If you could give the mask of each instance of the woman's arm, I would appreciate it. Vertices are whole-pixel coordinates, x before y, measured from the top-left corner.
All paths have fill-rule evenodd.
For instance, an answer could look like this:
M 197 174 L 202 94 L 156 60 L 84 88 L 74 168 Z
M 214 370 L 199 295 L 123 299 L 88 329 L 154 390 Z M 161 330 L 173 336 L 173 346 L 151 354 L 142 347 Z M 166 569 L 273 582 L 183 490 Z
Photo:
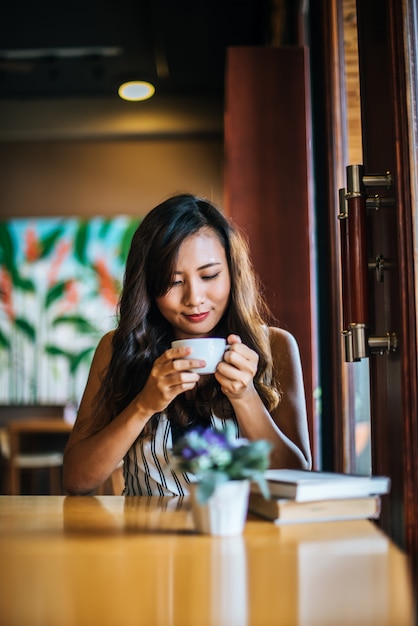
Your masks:
M 112 351 L 112 332 L 102 338 L 95 352 L 86 386 L 74 426 L 65 449 L 63 474 L 65 490 L 71 494 L 85 494 L 91 492 L 104 482 L 120 462 L 137 438 L 152 415 L 165 409 L 178 394 L 193 388 L 199 379 L 199 374 L 189 371 L 193 367 L 203 366 L 204 362 L 186 358 L 191 349 L 185 348 L 169 349 L 155 361 L 148 379 L 143 389 L 125 409 L 99 431 L 91 435 L 91 426 L 94 416 L 96 396 L 100 389 L 101 382 L 110 362 Z
M 280 467 L 310 469 L 312 464 L 310 448 L 302 370 L 298 346 L 293 336 L 283 329 L 270 328 L 270 340 L 275 376 L 277 376 L 282 396 L 281 401 L 276 409 L 270 414 L 264 405 L 253 384 L 258 361 L 257 355 L 233 336 L 231 338 L 232 343 L 224 358 L 226 363 L 233 365 L 239 372 L 219 366 L 217 376 L 223 391 L 231 401 L 241 430 L 244 436 L 250 439 L 266 439 L 272 442 L 273 446 L 270 459 L 270 468 Z
M 311 469 L 312 464 L 306 407 L 304 384 L 299 348 L 293 335 L 282 329 L 270 328 L 270 340 L 274 366 L 282 394 L 281 402 L 272 415 L 275 422 L 286 437 L 295 444 L 302 455 L 302 469 Z M 275 465 L 275 467 L 283 467 L 283 465 Z
M 102 338 L 96 350 L 92 363 L 87 383 L 78 412 L 77 418 L 67 444 L 64 455 L 63 478 L 65 490 L 71 494 L 82 494 L 89 493 L 102 484 L 117 466 L 139 434 L 149 418 L 135 403 L 131 403 L 124 411 L 97 433 L 89 435 L 90 425 L 94 416 L 95 405 L 95 399 L 100 387 L 101 380 L 109 365 L 112 350 L 111 343 L 113 334 L 109 333 Z

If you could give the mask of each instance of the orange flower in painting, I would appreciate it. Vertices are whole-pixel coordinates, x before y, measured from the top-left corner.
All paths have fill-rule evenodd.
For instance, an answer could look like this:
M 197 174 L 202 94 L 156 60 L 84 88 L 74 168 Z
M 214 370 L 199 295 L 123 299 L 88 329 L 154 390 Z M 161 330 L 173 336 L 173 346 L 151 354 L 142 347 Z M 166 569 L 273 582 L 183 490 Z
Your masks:
M 25 233 L 25 242 L 26 246 L 25 253 L 26 259 L 30 262 L 34 262 L 39 258 L 41 250 L 40 249 L 39 241 L 38 237 L 34 228 L 28 227 Z
M 56 249 L 55 256 L 51 264 L 48 275 L 48 282 L 49 286 L 53 285 L 57 281 L 58 275 L 63 263 L 71 248 L 71 242 L 62 240 L 58 244 Z
M 74 307 L 77 305 L 79 297 L 77 285 L 77 282 L 74 280 L 70 280 L 66 282 L 65 296 L 67 303 Z
M 61 302 L 60 312 L 62 314 L 66 312 L 74 310 L 76 308 L 79 301 L 79 294 L 77 282 L 76 280 L 68 280 L 65 285 L 65 291 L 63 299 Z
M 12 281 L 9 273 L 5 269 L 0 268 L 0 298 L 3 304 L 4 309 L 7 316 L 12 320 L 15 318 L 15 313 L 13 308 L 12 287 Z
M 115 282 L 107 267 L 105 261 L 102 259 L 98 259 L 95 264 L 94 267 L 98 275 L 99 281 L 99 288 L 100 294 L 105 301 L 107 302 L 109 306 L 114 307 L 117 305 L 118 297 L 116 290 Z

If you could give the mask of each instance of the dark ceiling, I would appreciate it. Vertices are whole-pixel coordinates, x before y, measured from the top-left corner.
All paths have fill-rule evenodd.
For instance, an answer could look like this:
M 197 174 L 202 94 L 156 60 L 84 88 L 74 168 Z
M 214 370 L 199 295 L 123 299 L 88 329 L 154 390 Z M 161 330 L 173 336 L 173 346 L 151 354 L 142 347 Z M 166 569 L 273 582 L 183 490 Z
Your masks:
M 192 0 L 76 0 L 72 2 L 17 0 L 9 3 L 0 10 L 0 98 L 33 98 L 51 96 L 105 96 L 116 94 L 118 85 L 124 80 L 139 78 L 152 81 L 156 85 L 157 93 L 172 95 L 214 95 L 223 93 L 225 51 L 228 46 L 264 45 L 268 41 L 270 5 L 271 0 Z

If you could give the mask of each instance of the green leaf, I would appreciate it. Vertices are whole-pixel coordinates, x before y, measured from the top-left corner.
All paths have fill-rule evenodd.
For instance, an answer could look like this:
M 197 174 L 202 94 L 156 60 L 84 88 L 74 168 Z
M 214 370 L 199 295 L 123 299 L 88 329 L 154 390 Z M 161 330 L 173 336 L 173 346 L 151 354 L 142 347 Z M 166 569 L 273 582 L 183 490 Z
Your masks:
M 14 321 L 15 327 L 28 337 L 33 343 L 36 338 L 36 331 L 33 325 L 23 318 L 17 316 Z
M 81 221 L 76 233 L 75 237 L 74 254 L 77 259 L 80 263 L 84 265 L 88 264 L 87 253 L 89 234 L 89 225 L 86 220 Z
M 94 347 L 90 347 L 83 350 L 77 353 L 74 353 L 67 350 L 63 349 L 58 346 L 54 344 L 47 344 L 44 348 L 45 353 L 51 356 L 58 357 L 62 357 L 68 360 L 71 374 L 74 374 L 81 362 L 89 360 L 90 356 L 94 351 Z
M 66 287 L 69 281 L 63 281 L 56 284 L 47 292 L 45 302 L 45 307 L 47 308 L 54 302 L 62 297 L 65 292 Z
M 208 472 L 210 471 L 204 473 L 200 478 L 198 475 L 197 499 L 199 503 L 203 504 L 207 502 L 214 492 L 217 486 L 226 482 L 230 479 L 227 473 L 216 471 Z
M 251 480 L 252 480 L 257 483 L 261 493 L 265 499 L 269 499 L 270 497 L 270 492 L 269 488 L 268 483 L 265 478 L 263 473 L 252 474 Z
M 62 226 L 60 226 L 39 241 L 40 251 L 40 258 L 44 258 L 48 256 L 58 241 L 62 236 L 64 229 Z
M 71 374 L 75 374 L 75 373 L 79 366 L 83 361 L 89 362 L 91 356 L 94 351 L 95 347 L 90 347 L 73 356 L 70 362 L 70 370 Z
M 35 292 L 35 289 L 33 281 L 22 277 L 19 272 L 16 263 L 16 251 L 11 233 L 6 223 L 0 221 L 0 265 L 3 265 L 8 270 L 14 288 L 18 288 L 26 292 Z
M 73 354 L 70 352 L 66 350 L 64 350 L 55 345 L 49 344 L 45 344 L 44 349 L 45 353 L 50 355 L 51 356 L 60 356 L 70 360 L 73 358 Z
M 14 289 L 19 289 L 25 292 L 30 293 L 36 293 L 35 283 L 30 279 L 21 277 L 17 272 L 14 274 L 12 274 L 12 280 Z
M 55 318 L 52 323 L 52 326 L 55 327 L 62 325 L 69 325 L 74 327 L 78 331 L 82 333 L 91 334 L 97 334 L 98 330 L 88 320 L 81 316 L 75 315 L 67 315 Z
M 105 239 L 108 232 L 112 225 L 112 220 L 108 219 L 104 220 L 100 228 L 99 233 L 99 238 L 101 239 Z
M 10 349 L 11 344 L 9 338 L 3 333 L 1 329 L 0 330 L 0 347 Z
M 10 272 L 12 275 L 15 271 L 15 249 L 10 231 L 6 223 L 0 221 L 0 264 L 5 266 Z
M 125 265 L 129 250 L 132 240 L 132 238 L 140 222 L 139 218 L 130 221 L 123 234 L 121 239 L 119 255 L 119 260 L 121 264 Z

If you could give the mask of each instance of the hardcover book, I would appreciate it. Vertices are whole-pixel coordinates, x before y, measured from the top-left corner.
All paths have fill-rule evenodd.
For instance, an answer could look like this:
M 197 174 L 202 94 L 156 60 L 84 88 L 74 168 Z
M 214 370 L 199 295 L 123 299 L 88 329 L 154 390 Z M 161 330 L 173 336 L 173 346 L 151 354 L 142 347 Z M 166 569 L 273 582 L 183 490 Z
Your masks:
M 382 495 L 389 492 L 391 484 L 389 478 L 385 476 L 375 476 L 357 475 L 329 472 L 323 472 L 288 469 L 268 469 L 264 474 L 272 497 L 281 498 L 289 498 L 299 501 L 307 501 L 367 496 L 372 495 Z M 258 486 L 252 484 L 252 491 L 259 492 Z
M 299 502 L 292 499 L 278 498 L 265 499 L 261 493 L 251 492 L 249 500 L 249 511 L 278 524 L 284 524 L 310 522 L 318 522 L 361 519 L 376 519 L 380 516 L 381 506 L 381 496 L 371 496 L 348 498 L 344 498 Z

